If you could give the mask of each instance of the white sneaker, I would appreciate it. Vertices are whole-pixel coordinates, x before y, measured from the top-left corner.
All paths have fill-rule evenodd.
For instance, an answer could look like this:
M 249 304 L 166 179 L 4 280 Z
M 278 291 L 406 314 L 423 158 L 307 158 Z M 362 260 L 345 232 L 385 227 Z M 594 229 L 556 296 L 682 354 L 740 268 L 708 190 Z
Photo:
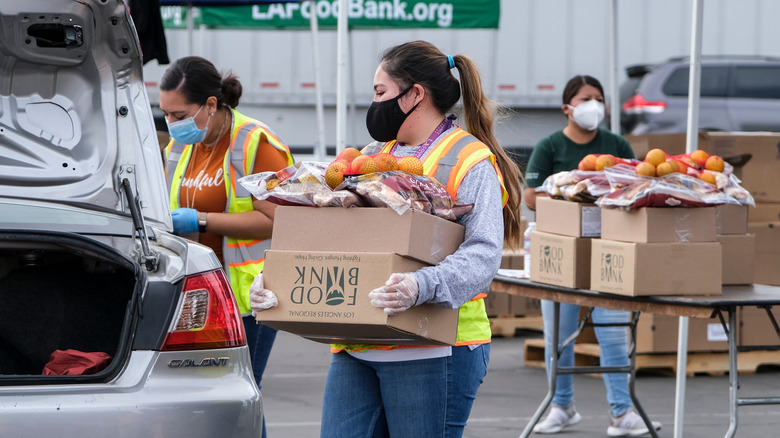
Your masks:
M 558 406 L 553 404 L 546 418 L 533 427 L 533 433 L 546 434 L 554 434 L 559 432 L 565 427 L 575 424 L 581 420 L 582 416 L 578 413 L 573 405 L 566 409 L 565 410 Z
M 636 436 L 640 436 L 649 433 L 649 430 L 640 415 L 632 407 L 623 415 L 617 418 L 613 417 L 610 418 L 610 424 L 607 431 L 607 435 L 611 437 Z M 652 421 L 653 428 L 656 430 L 660 430 L 662 426 L 660 422 Z

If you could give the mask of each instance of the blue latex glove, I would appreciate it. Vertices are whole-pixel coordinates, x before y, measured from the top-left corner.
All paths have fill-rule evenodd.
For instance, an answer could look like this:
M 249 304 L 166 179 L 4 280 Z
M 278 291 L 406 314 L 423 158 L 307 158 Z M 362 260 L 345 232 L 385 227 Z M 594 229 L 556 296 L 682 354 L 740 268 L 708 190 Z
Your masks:
M 177 208 L 172 213 L 172 220 L 175 234 L 180 235 L 188 234 L 198 232 L 198 213 L 196 209 L 188 208 Z

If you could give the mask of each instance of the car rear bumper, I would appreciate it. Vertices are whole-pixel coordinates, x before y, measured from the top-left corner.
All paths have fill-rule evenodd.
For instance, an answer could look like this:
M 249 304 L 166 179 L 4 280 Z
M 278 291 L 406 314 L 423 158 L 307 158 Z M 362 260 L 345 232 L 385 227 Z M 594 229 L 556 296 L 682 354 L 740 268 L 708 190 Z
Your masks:
M 260 437 L 262 422 L 262 398 L 252 376 L 251 369 L 243 364 L 249 363 L 246 346 L 242 348 L 188 352 L 162 353 L 150 351 L 134 351 L 126 367 L 117 379 L 107 384 L 26 386 L 22 387 L 0 386 L 0 437 L 40 436 L 119 437 L 134 438 L 144 436 L 186 437 L 255 438 Z M 10 424 L 14 427 L 8 431 L 3 428 Z M 14 421 L 3 421 L 3 416 Z

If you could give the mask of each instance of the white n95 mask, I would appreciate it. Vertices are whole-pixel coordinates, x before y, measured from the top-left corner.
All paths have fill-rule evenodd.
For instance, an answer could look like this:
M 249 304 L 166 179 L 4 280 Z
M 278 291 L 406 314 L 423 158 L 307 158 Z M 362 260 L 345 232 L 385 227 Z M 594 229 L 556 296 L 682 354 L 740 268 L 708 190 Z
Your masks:
M 591 131 L 595 130 L 604 118 L 605 112 L 604 104 L 594 99 L 582 103 L 574 107 L 570 105 L 566 105 L 573 109 L 572 118 L 579 126 L 586 130 Z

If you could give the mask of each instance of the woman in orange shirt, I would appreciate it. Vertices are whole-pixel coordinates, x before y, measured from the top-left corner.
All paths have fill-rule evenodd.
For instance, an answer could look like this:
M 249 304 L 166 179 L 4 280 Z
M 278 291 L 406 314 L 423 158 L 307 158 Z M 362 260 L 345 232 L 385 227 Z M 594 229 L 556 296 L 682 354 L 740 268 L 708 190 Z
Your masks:
M 165 150 L 167 179 L 170 195 L 174 233 L 188 236 L 212 248 L 223 265 L 242 314 L 255 378 L 258 388 L 276 335 L 276 330 L 255 322 L 249 304 L 249 288 L 255 276 L 262 271 L 265 250 L 269 248 L 274 216 L 275 205 L 267 201 L 256 201 L 237 181 L 241 176 L 266 171 L 277 171 L 294 163 L 289 149 L 269 127 L 236 111 L 243 89 L 236 76 L 229 73 L 223 76 L 210 61 L 200 57 L 190 56 L 176 60 L 164 73 L 160 87 L 160 104 L 172 138 Z

